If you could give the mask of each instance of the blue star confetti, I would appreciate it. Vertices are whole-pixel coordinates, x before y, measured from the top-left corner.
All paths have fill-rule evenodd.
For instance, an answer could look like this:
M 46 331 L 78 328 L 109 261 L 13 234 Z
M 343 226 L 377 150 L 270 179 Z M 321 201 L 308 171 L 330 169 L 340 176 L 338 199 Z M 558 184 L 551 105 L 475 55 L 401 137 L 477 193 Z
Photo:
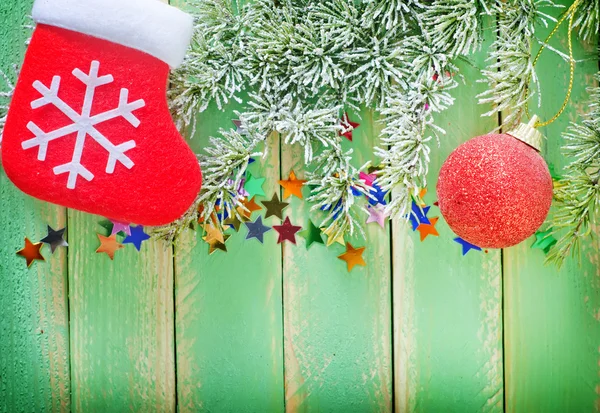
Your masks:
M 454 238 L 454 241 L 462 245 L 462 255 L 464 256 L 471 250 L 479 251 L 483 250 L 481 248 L 470 243 L 466 241 L 459 237 L 455 237 L 457 238 Z
M 427 215 L 431 207 L 430 206 L 426 206 L 422 208 L 413 201 L 412 204 L 412 210 L 408 217 L 413 231 L 417 231 L 416 230 L 420 224 L 432 224 L 427 216 Z
M 367 197 L 369 204 L 374 205 L 380 204 L 385 205 L 386 205 L 385 196 L 386 198 L 387 192 L 388 191 L 383 191 L 379 185 L 375 183 L 373 183 L 372 188 L 369 194 L 375 198 Z
M 142 243 L 147 240 L 151 237 L 145 233 L 142 226 L 138 226 L 134 227 L 132 225 L 131 230 L 131 234 L 124 239 L 123 244 L 129 243 L 133 244 L 138 251 L 140 251 Z
M 246 235 L 246 239 L 256 238 L 259 242 L 263 243 L 264 234 L 273 228 L 263 225 L 262 216 L 258 216 L 258 218 L 253 222 L 246 222 L 245 224 L 248 229 L 248 234 Z

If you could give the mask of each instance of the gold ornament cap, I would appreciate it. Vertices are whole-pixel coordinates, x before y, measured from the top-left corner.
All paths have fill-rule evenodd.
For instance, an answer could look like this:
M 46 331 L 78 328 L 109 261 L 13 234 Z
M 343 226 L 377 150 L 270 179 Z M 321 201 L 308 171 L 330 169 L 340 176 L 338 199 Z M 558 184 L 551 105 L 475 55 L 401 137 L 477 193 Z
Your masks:
M 535 149 L 540 152 L 542 147 L 542 143 L 544 136 L 537 130 L 535 128 L 539 118 L 534 114 L 528 124 L 521 123 L 516 129 L 507 133 L 509 135 L 527 144 Z

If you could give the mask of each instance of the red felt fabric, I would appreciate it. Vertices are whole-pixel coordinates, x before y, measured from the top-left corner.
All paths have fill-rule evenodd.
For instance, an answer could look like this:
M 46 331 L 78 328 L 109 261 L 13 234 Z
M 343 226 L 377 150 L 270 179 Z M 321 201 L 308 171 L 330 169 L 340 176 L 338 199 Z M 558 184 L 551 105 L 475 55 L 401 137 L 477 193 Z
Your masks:
M 167 224 L 178 218 L 190 207 L 200 190 L 202 178 L 196 157 L 174 126 L 166 103 L 166 91 L 169 69 L 167 64 L 143 52 L 67 30 L 40 24 L 34 32 L 11 104 L 2 142 L 2 163 L 7 175 L 21 190 L 39 199 L 121 221 L 152 226 Z M 136 128 L 123 118 L 118 118 L 96 125 L 96 129 L 115 145 L 134 140 L 137 145 L 125 153 L 135 164 L 130 170 L 117 161 L 113 174 L 105 173 L 109 154 L 91 136 L 87 135 L 81 162 L 95 177 L 89 182 L 80 176 L 77 180 L 75 189 L 67 189 L 68 173 L 56 175 L 53 168 L 71 161 L 75 147 L 76 133 L 49 142 L 45 161 L 38 160 L 38 148 L 23 149 L 22 143 L 35 137 L 26 126 L 31 120 L 46 133 L 74 123 L 54 106 L 50 105 L 35 109 L 30 104 L 42 95 L 31 86 L 37 80 L 49 88 L 54 76 L 61 76 L 61 82 L 58 96 L 77 112 L 81 113 L 86 86 L 71 73 L 77 68 L 88 75 L 92 61 L 100 61 L 99 76 L 111 74 L 115 81 L 96 89 L 91 116 L 118 107 L 121 88 L 129 89 L 129 103 L 143 98 L 145 106 L 132 112 L 142 123 Z

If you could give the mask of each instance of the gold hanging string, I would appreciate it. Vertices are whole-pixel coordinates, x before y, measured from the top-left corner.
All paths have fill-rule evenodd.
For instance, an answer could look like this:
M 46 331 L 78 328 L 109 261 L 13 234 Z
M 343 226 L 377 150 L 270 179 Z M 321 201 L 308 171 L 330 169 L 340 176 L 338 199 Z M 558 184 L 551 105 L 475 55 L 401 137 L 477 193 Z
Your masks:
M 543 122 L 536 122 L 534 127 L 541 127 L 546 126 L 554 122 L 564 111 L 568 105 L 571 95 L 574 81 L 575 61 L 573 57 L 572 41 L 573 19 L 574 21 L 575 12 L 582 0 L 576 0 L 567 11 L 560 19 L 552 31 L 545 40 L 537 54 L 533 62 L 533 67 L 535 67 L 539 59 L 542 52 L 545 48 L 550 40 L 558 30 L 562 23 L 569 17 L 568 28 L 568 43 L 570 67 L 570 75 L 569 84 L 566 96 L 561 108 L 550 120 Z M 529 111 L 528 101 L 525 102 L 525 110 L 528 117 L 531 118 Z M 531 82 L 532 75 L 530 75 L 527 84 Z

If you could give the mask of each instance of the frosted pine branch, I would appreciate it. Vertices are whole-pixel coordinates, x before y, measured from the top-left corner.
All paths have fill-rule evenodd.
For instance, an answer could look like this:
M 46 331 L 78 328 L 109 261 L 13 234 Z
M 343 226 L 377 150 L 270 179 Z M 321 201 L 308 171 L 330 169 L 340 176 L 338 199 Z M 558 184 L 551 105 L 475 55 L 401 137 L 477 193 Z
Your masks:
M 600 16 L 600 0 L 582 0 L 575 14 L 574 27 L 578 30 L 580 38 L 586 41 L 591 41 L 599 34 Z
M 573 170 L 559 185 L 559 189 L 555 191 L 555 200 L 556 212 L 551 222 L 554 234 L 560 237 L 557 244 L 553 246 L 546 260 L 561 266 L 570 255 L 575 256 L 579 255 L 581 244 L 593 235 L 593 226 L 597 223 L 598 215 L 600 211 L 600 186 L 598 182 L 598 170 L 592 175 L 582 170 Z
M 264 138 L 255 138 L 259 135 L 255 130 L 243 135 L 233 130 L 220 130 L 221 137 L 210 137 L 211 145 L 205 148 L 206 154 L 199 155 L 199 162 L 202 169 L 204 179 L 201 193 L 187 212 L 178 220 L 168 225 L 155 229 L 154 236 L 172 241 L 201 217 L 205 222 L 213 222 L 222 227 L 225 215 L 239 217 L 238 207 L 245 209 L 239 189 L 242 185 L 242 180 L 249 164 L 250 158 L 264 156 L 263 152 L 258 150 L 258 146 L 263 143 Z M 242 123 L 242 128 L 248 130 L 248 126 Z M 217 217 L 216 212 L 221 212 Z
M 467 55 L 475 51 L 479 48 L 481 35 L 481 26 L 480 17 L 483 12 L 488 10 L 487 7 L 483 8 L 480 1 L 468 0 L 449 0 L 447 1 L 436 1 L 425 7 L 420 19 L 426 28 L 425 38 L 431 42 L 432 48 L 439 50 L 445 50 L 450 56 L 455 57 L 461 55 Z
M 387 100 L 386 107 L 379 109 L 383 117 L 382 122 L 385 126 L 382 132 L 383 137 L 381 146 L 375 149 L 377 156 L 381 158 L 382 169 L 378 181 L 379 185 L 385 190 L 391 191 L 393 195 L 390 203 L 387 208 L 392 215 L 398 217 L 405 217 L 409 210 L 412 196 L 427 185 L 426 177 L 430 160 L 430 143 L 434 136 L 446 133 L 435 125 L 432 114 L 436 112 L 441 112 L 454 103 L 448 91 L 457 86 L 452 76 L 430 76 L 425 83 L 413 84 L 408 92 L 399 90 Z
M 360 196 L 370 197 L 370 188 L 362 181 L 358 179 L 360 171 L 367 167 L 356 168 L 351 165 L 352 150 L 344 153 L 339 146 L 323 151 L 315 160 L 317 172 L 307 174 L 308 181 L 306 185 L 315 187 L 307 201 L 314 204 L 310 210 L 315 211 L 326 211 L 326 216 L 318 226 L 326 227 L 325 231 L 334 239 L 347 233 L 352 234 L 357 228 L 363 237 L 364 233 L 362 226 L 362 221 L 354 210 Z
M 407 31 L 410 26 L 411 20 L 414 20 L 418 8 L 424 7 L 416 0 L 362 0 L 367 6 L 361 21 L 363 27 L 369 27 L 378 22 L 385 30 L 390 31 L 397 27 L 401 27 L 402 31 Z
M 537 23 L 548 27 L 548 21 L 556 21 L 553 17 L 541 11 L 541 7 L 561 7 L 548 0 L 510 0 L 506 2 L 498 2 L 496 6 L 497 22 L 496 39 L 491 47 L 491 52 L 488 60 L 489 64 L 488 68 L 482 71 L 488 85 L 488 90 L 479 96 L 479 104 L 494 105 L 494 108 L 483 116 L 494 116 L 501 111 L 503 115 L 503 126 L 509 129 L 514 127 L 520 123 L 527 103 L 533 95 L 530 84 L 537 84 L 537 77 L 532 62 L 531 49 L 535 39 L 535 28 Z
M 381 185 L 405 195 L 391 202 L 390 207 L 398 213 L 407 203 L 412 191 L 425 185 L 431 140 L 444 132 L 435 126 L 432 115 L 453 103 L 447 91 L 456 85 L 451 76 L 458 71 L 453 62 L 454 57 L 470 54 L 480 46 L 481 15 L 496 12 L 502 3 L 496 0 L 447 0 L 432 2 L 410 0 L 255 0 L 235 11 L 228 0 L 196 0 L 192 5 L 196 18 L 196 32 L 189 57 L 172 77 L 171 106 L 181 128 L 195 124 L 193 116 L 213 102 L 220 108 L 233 99 L 240 101 L 243 92 L 250 94 L 238 116 L 252 133 L 236 147 L 218 142 L 227 135 L 212 141 L 209 156 L 221 159 L 211 163 L 204 157 L 205 168 L 214 167 L 217 173 L 201 196 L 207 214 L 214 206 L 236 202 L 226 198 L 236 184 L 227 162 L 235 163 L 236 172 L 245 168 L 236 164 L 252 146 L 273 131 L 279 132 L 286 144 L 303 146 L 306 164 L 312 163 L 311 183 L 316 186 L 312 199 L 321 207 L 332 204 L 328 224 L 329 230 L 353 232 L 360 224 L 356 217 L 355 193 L 361 189 L 357 174 L 340 145 L 341 115 L 350 108 L 376 107 L 386 120 L 382 147 L 376 150 L 382 160 Z
M 565 156 L 572 161 L 567 168 L 567 175 L 559 182 L 555 191 L 556 212 L 551 222 L 555 234 L 560 238 L 549 254 L 548 260 L 560 266 L 570 254 L 578 255 L 581 242 L 588 236 L 593 235 L 593 225 L 597 223 L 600 211 L 600 87 L 588 88 L 590 96 L 590 110 L 580 123 L 572 123 L 564 135 L 566 143 L 563 148 Z M 600 81 L 600 72 L 595 77 L 596 82 Z

